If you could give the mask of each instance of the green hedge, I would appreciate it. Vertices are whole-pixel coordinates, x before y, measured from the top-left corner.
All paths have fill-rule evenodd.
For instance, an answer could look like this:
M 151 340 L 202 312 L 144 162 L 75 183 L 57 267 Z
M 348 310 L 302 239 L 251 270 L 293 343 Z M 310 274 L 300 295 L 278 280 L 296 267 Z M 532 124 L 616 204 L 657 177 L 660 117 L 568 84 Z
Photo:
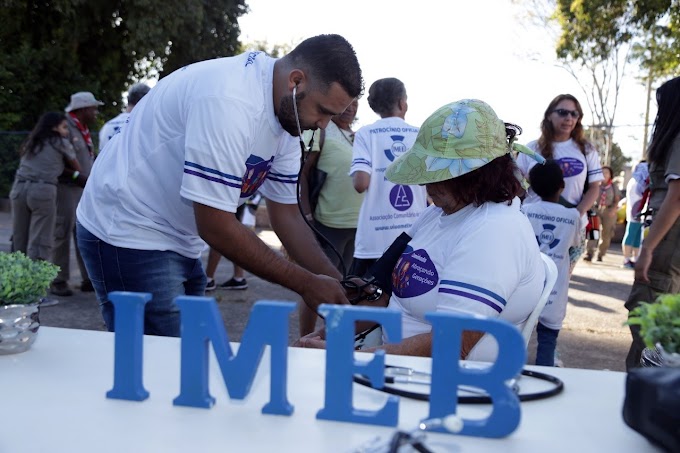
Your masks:
M 0 131 L 0 198 L 8 198 L 14 178 L 14 176 L 19 164 L 19 148 L 22 142 L 26 139 L 28 132 Z

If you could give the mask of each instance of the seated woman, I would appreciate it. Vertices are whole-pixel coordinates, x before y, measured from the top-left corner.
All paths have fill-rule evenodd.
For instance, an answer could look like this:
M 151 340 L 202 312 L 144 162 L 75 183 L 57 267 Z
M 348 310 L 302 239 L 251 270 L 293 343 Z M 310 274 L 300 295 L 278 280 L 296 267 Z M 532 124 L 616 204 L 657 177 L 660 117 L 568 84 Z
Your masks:
M 434 204 L 424 211 L 408 233 L 412 239 L 397 261 L 392 273 L 392 291 L 387 308 L 402 311 L 403 341 L 395 344 L 384 338 L 385 344 L 364 350 L 383 349 L 390 354 L 431 356 L 431 325 L 424 319 L 427 312 L 443 312 L 502 318 L 519 327 L 523 326 L 538 300 L 542 290 L 545 276 L 536 239 L 529 221 L 520 211 L 518 196 L 522 191 L 517 168 L 510 154 L 514 150 L 534 155 L 528 148 L 513 143 L 520 128 L 501 122 L 489 105 L 477 100 L 462 100 L 442 107 L 429 117 L 421 127 L 415 145 L 386 168 L 386 177 L 396 184 L 424 184 Z M 462 345 L 461 358 L 480 360 L 494 360 L 496 353 L 496 342 L 484 339 L 475 349 L 483 334 L 479 332 L 465 331 Z M 299 340 L 298 345 L 305 347 L 324 347 L 323 332 L 316 332 Z

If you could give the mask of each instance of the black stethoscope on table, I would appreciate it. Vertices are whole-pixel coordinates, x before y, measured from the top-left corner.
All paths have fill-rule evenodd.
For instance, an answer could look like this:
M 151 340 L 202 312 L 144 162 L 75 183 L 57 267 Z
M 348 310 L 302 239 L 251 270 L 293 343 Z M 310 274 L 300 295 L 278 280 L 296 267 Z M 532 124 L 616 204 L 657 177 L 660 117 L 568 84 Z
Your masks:
M 393 384 L 407 384 L 430 385 L 430 374 L 425 372 L 415 370 L 411 368 L 391 365 L 385 365 L 385 376 L 384 385 L 380 388 L 373 387 L 368 378 L 362 375 L 353 375 L 354 382 L 382 392 L 415 400 L 424 401 L 429 401 L 430 397 L 429 393 L 409 391 Z M 550 389 L 527 393 L 522 393 L 519 384 L 519 378 L 511 380 L 510 384 L 521 402 L 535 401 L 552 397 L 561 393 L 564 389 L 564 382 L 557 377 L 544 373 L 531 370 L 523 369 L 520 375 L 551 383 Z M 463 391 L 477 395 L 459 395 L 458 404 L 492 404 L 491 398 L 482 391 L 468 386 L 458 386 Z

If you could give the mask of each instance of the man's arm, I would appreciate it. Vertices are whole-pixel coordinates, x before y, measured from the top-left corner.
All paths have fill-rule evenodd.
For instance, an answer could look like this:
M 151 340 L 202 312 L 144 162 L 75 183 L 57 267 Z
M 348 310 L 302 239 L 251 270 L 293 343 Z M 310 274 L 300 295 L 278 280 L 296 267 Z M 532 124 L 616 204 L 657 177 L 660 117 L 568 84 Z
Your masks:
M 647 236 L 640 247 L 639 254 L 635 267 L 635 278 L 649 283 L 648 272 L 654 250 L 665 236 L 680 216 L 680 178 L 669 182 L 668 187 L 668 191 L 657 214 L 655 215 Z
M 265 244 L 248 228 L 238 221 L 233 213 L 223 211 L 194 202 L 194 212 L 199 234 L 209 245 L 233 262 L 260 277 L 288 288 L 300 294 L 307 305 L 314 309 L 321 303 L 342 304 L 347 303 L 347 298 L 337 278 L 339 274 L 326 258 L 328 265 L 334 271 L 333 278 L 322 275 L 316 275 L 287 260 L 272 250 Z M 312 243 L 305 244 L 307 254 L 312 255 L 315 248 L 323 255 L 312 236 Z M 297 242 L 285 239 L 284 244 L 289 252 Z M 309 230 L 297 211 L 295 216 L 306 230 Z M 325 268 L 320 264 L 311 268 L 320 271 Z M 284 235 L 297 236 L 284 228 Z M 268 209 L 271 217 L 277 218 L 280 214 L 271 215 L 269 200 Z M 297 260 L 299 255 L 306 255 L 298 252 L 292 257 Z M 303 264 L 308 260 L 299 260 Z M 277 231 L 281 238 L 282 233 Z M 273 225 L 277 222 L 272 220 Z M 290 206 L 297 209 L 295 205 Z
M 583 215 L 593 206 L 599 195 L 600 181 L 598 181 L 589 183 L 588 190 L 584 194 L 580 203 L 576 207 L 580 214 Z
M 344 278 L 321 250 L 312 231 L 300 215 L 297 205 L 280 203 L 267 199 L 267 211 L 274 230 L 291 257 L 304 268 L 312 271 L 317 274 L 323 274 L 334 278 L 339 281 Z
M 371 175 L 363 171 L 357 170 L 352 175 L 353 181 L 353 185 L 355 189 L 358 193 L 363 193 L 368 189 L 370 182 Z

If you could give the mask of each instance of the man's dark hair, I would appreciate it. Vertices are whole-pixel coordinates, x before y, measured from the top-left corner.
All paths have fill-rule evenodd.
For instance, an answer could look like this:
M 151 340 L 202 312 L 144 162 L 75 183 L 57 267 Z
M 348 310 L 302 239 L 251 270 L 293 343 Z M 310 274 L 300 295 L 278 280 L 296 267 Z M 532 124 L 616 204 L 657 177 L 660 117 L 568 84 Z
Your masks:
M 293 49 L 285 58 L 290 60 L 292 64 L 308 70 L 313 76 L 313 80 L 328 88 L 334 82 L 340 83 L 350 97 L 357 98 L 361 96 L 364 88 L 361 70 L 355 51 L 349 42 L 341 36 L 336 34 L 325 34 L 306 39 Z
M 537 164 L 529 171 L 529 179 L 531 187 L 535 193 L 543 199 L 553 198 L 558 193 L 560 189 L 564 187 L 564 181 L 563 172 L 559 164 L 554 160 L 546 160 L 545 165 Z
M 406 90 L 403 82 L 396 78 L 384 78 L 376 81 L 370 86 L 369 91 L 368 103 L 373 111 L 382 117 L 391 113 L 400 100 L 406 96 Z
M 127 99 L 128 105 L 136 105 L 142 98 L 145 95 L 149 92 L 151 88 L 147 85 L 143 83 L 135 83 L 130 87 L 128 91 L 128 95 Z

